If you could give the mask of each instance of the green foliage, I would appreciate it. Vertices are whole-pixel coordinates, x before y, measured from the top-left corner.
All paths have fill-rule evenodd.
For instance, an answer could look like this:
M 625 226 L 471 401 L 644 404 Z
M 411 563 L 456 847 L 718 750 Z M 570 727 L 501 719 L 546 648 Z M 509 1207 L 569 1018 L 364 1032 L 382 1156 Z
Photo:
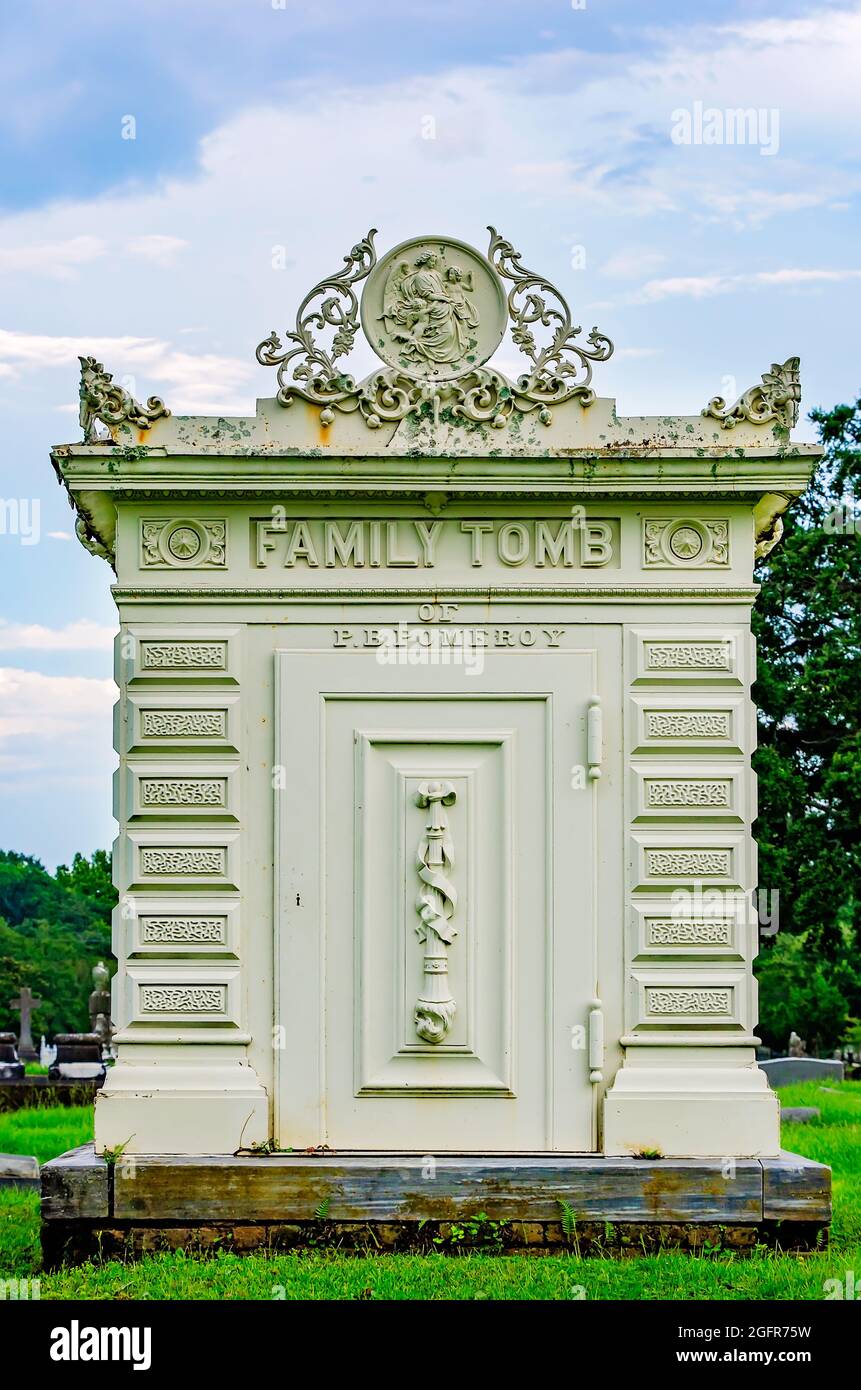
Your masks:
M 791 1030 L 801 1030 L 810 1050 L 831 1047 L 845 1038 L 848 1021 L 847 995 L 855 985 L 847 971 L 843 952 L 835 959 L 818 958 L 811 953 L 806 933 L 794 936 L 781 932 L 760 959 L 758 970 L 760 998 L 761 1033 L 769 1045 L 785 1049 Z
M 861 502 L 861 400 L 813 414 L 827 452 L 809 490 L 786 514 L 784 539 L 760 565 L 756 577 L 764 585 L 753 615 L 758 647 L 758 677 L 753 694 L 759 710 L 759 746 L 754 763 L 759 777 L 759 815 L 755 828 L 759 846 L 759 882 L 770 894 L 779 893 L 779 934 L 764 942 L 757 971 L 761 981 L 760 1032 L 767 1044 L 784 1049 L 791 1028 L 798 1030 L 811 1046 L 829 1049 L 842 1042 L 850 1019 L 861 1016 L 861 595 L 861 528 L 834 526 L 835 515 L 848 501 L 850 518 Z
M 569 1241 L 573 1240 L 576 1233 L 576 1217 L 574 1209 L 565 1199 L 559 1198 L 557 1200 L 560 1208 L 561 1218 L 561 1224 L 564 1236 Z
M 110 917 L 116 894 L 111 882 L 109 853 L 98 849 L 89 860 L 77 853 L 70 869 L 62 865 L 52 877 L 37 859 L 18 853 L 0 850 L 0 1031 L 18 1031 L 19 1015 L 8 1002 L 26 984 L 44 1003 L 33 1015 L 33 1036 L 88 1029 L 87 999 L 92 988 L 92 968 L 100 959 L 109 964 L 111 948 Z

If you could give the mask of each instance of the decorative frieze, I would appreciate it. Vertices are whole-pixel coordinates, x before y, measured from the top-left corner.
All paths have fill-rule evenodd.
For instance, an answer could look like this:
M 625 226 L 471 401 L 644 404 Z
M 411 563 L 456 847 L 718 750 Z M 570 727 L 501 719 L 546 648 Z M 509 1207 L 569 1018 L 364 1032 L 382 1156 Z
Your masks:
M 171 847 L 141 846 L 140 851 L 140 865 L 142 874 L 155 876 L 212 875 L 225 875 L 227 866 L 227 851 L 225 846 L 193 846 Z
M 696 1016 L 702 1015 L 732 1017 L 733 1012 L 733 990 L 728 987 L 707 987 L 647 986 L 645 990 L 646 1010 L 648 1015 Z
M 741 685 L 746 674 L 749 633 L 737 626 L 709 626 L 690 628 L 677 625 L 669 629 L 663 626 L 630 628 L 628 637 L 631 667 L 631 682 L 636 685 L 675 686 L 682 687 Z M 670 705 L 677 703 L 671 696 Z
M 720 639 L 713 639 L 706 641 L 665 640 L 646 642 L 646 669 L 655 672 L 690 671 L 708 671 L 729 672 L 732 668 L 732 642 Z
M 643 522 L 643 564 L 645 568 L 726 568 L 730 565 L 729 523 L 726 519 L 703 521 L 693 519 L 649 518 Z
M 152 1013 L 225 1014 L 228 990 L 225 985 L 191 985 L 141 984 L 139 990 L 140 1010 L 142 1014 Z
M 171 569 L 224 569 L 227 563 L 226 550 L 227 525 L 225 520 L 179 519 L 142 519 L 140 523 L 140 560 L 142 568 Z
M 227 944 L 227 914 L 197 915 L 173 914 L 142 914 L 139 918 L 139 938 L 142 946 L 172 945 L 209 946 L 219 947 Z
M 727 710 L 705 710 L 701 711 L 648 709 L 644 713 L 645 732 L 648 739 L 663 740 L 683 740 L 716 739 L 729 740 L 731 736 L 731 712 Z
M 225 808 L 227 803 L 227 777 L 145 777 L 140 780 L 140 801 L 142 808 L 167 808 L 176 807 L 199 808 Z
M 645 922 L 645 941 L 647 947 L 685 947 L 732 946 L 735 923 L 732 918 L 685 918 L 667 917 L 646 917 Z
M 646 869 L 648 876 L 655 877 L 697 878 L 702 877 L 728 877 L 732 870 L 732 851 L 728 848 L 689 848 L 667 849 L 648 847 L 645 851 Z
M 732 778 L 691 778 L 649 777 L 644 779 L 645 804 L 647 809 L 669 808 L 682 810 L 717 809 L 730 810 L 732 802 Z
M 227 642 L 222 640 L 176 641 L 143 640 L 141 642 L 141 668 L 147 672 L 169 672 L 179 670 L 185 671 L 197 669 L 208 671 L 223 671 L 227 669 Z
M 227 712 L 226 708 L 212 709 L 164 709 L 142 708 L 140 714 L 140 729 L 142 738 L 169 741 L 173 739 L 227 739 Z

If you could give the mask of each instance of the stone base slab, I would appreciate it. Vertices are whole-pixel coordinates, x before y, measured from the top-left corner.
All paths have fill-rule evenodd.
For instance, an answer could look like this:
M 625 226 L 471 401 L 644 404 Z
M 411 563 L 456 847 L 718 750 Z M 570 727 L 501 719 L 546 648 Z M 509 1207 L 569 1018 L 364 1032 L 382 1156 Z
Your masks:
M 329 1246 L 363 1249 L 456 1250 L 470 1248 L 616 1254 L 648 1252 L 665 1248 L 750 1250 L 758 1243 L 804 1250 L 822 1243 L 831 1215 L 831 1172 L 825 1166 L 791 1154 L 758 1160 L 605 1158 L 601 1156 L 508 1155 L 312 1154 L 251 1155 L 231 1157 L 123 1156 L 109 1165 L 90 1145 L 61 1156 L 42 1168 L 42 1243 L 46 1268 L 95 1256 L 136 1256 L 153 1250 L 230 1248 L 240 1251 Z

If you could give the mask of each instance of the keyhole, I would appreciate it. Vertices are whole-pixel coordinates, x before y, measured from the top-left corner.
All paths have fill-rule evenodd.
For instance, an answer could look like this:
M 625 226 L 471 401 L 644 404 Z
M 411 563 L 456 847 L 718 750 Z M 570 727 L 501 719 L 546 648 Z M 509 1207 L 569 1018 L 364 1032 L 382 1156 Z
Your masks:
M 296 904 L 297 906 L 301 906 L 300 896 L 297 892 L 296 899 Z

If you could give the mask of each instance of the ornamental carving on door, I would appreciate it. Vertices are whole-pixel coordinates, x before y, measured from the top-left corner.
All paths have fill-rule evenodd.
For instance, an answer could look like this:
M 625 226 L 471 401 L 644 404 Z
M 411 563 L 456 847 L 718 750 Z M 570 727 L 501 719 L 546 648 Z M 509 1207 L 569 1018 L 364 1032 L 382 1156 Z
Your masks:
M 456 1002 L 451 995 L 448 977 L 448 949 L 458 932 L 452 921 L 457 903 L 457 890 L 448 875 L 454 864 L 454 848 L 444 807 L 455 804 L 456 792 L 450 783 L 443 781 L 426 781 L 419 785 L 416 796 L 417 805 L 428 810 L 427 822 L 417 850 L 417 868 L 422 887 L 415 905 L 421 921 L 416 927 L 419 940 L 425 945 L 423 986 L 415 1007 L 414 1020 L 417 1033 L 422 1040 L 435 1044 L 441 1042 L 448 1032 L 456 1012 Z

